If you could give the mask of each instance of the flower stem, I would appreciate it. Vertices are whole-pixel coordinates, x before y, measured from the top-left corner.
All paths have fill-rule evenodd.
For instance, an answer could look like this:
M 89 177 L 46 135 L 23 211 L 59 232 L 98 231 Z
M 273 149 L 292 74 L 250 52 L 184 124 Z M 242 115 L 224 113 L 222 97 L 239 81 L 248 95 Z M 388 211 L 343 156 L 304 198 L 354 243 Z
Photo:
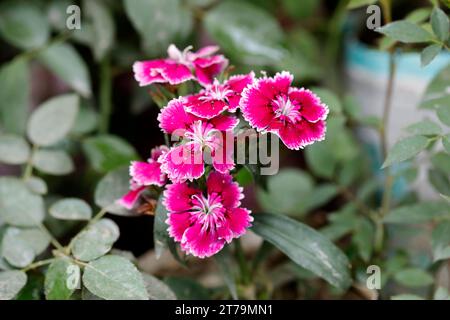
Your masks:
M 55 259 L 56 258 L 51 258 L 49 259 L 43 260 L 33 263 L 22 269 L 21 270 L 21 271 L 26 272 L 30 270 L 35 269 L 48 264 L 52 263 Z
M 112 86 L 111 67 L 109 57 L 105 56 L 102 60 L 100 64 L 100 96 L 99 100 L 100 108 L 100 122 L 99 129 L 100 133 L 104 134 L 108 132 L 111 112 L 112 107 L 111 98 Z
M 22 176 L 22 180 L 25 181 L 31 177 L 32 175 L 33 167 L 32 160 L 35 153 L 38 149 L 38 147 L 37 145 L 33 145 L 30 155 L 29 159 L 28 159 Z

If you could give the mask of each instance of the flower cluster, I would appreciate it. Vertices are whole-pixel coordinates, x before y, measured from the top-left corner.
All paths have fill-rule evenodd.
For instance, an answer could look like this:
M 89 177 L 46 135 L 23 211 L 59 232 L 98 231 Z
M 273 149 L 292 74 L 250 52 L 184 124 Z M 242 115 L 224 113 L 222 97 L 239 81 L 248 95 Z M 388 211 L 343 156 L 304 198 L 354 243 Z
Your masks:
M 169 235 L 180 244 L 185 252 L 201 258 L 211 256 L 221 250 L 225 244 L 244 234 L 251 225 L 253 219 L 249 210 L 240 207 L 243 191 L 230 173 L 235 168 L 234 153 L 235 129 L 241 119 L 260 132 L 269 132 L 279 136 L 288 148 L 296 150 L 317 141 L 324 140 L 328 108 L 309 90 L 292 87 L 293 77 L 289 72 L 278 73 L 273 77 L 256 77 L 254 73 L 232 76 L 221 82 L 216 78 L 223 73 L 229 61 L 221 55 L 214 55 L 219 49 L 213 45 L 191 53 L 191 46 L 182 51 L 171 45 L 168 49 L 168 58 L 135 63 L 133 68 L 136 79 L 142 87 L 153 83 L 175 85 L 193 79 L 203 87 L 199 92 L 171 100 L 161 111 L 158 117 L 160 127 L 164 133 L 179 140 L 171 146 L 161 146 L 152 150 L 150 159 L 146 162 L 132 162 L 130 168 L 130 190 L 119 202 L 130 210 L 148 186 L 164 187 L 163 204 L 168 211 L 167 222 Z

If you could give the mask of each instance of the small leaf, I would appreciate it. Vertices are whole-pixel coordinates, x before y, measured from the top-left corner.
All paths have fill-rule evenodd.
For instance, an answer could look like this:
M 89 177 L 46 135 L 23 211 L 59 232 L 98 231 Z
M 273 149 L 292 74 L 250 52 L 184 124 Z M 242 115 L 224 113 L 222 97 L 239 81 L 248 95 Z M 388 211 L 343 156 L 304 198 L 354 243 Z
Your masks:
M 74 165 L 71 158 L 66 152 L 59 150 L 54 150 L 38 149 L 34 154 L 32 160 L 33 166 L 40 171 L 44 173 L 55 175 L 65 175 L 71 173 L 74 169 Z
M 434 262 L 441 260 L 450 259 L 450 221 L 443 221 L 437 225 L 433 231 L 432 236 L 431 243 L 433 251 L 433 256 Z
M 79 234 L 73 239 L 72 252 L 75 258 L 82 261 L 90 261 L 98 258 L 104 255 L 111 250 L 113 244 L 119 237 L 120 232 L 118 227 L 112 220 L 104 218 L 90 226 Z
M 348 287 L 351 283 L 351 279 L 349 269 L 349 262 L 345 254 L 330 241 L 315 230 L 307 226 L 296 221 L 281 215 L 265 214 L 255 214 L 252 231 L 259 235 L 277 247 L 296 263 L 327 281 L 334 286 L 344 289 Z
M 91 219 L 92 215 L 92 209 L 84 200 L 75 198 L 66 198 L 56 202 L 50 207 L 49 212 L 52 216 L 58 219 L 67 220 L 87 220 Z
M 431 25 L 434 33 L 440 41 L 445 42 L 449 37 L 449 30 L 450 26 L 449 19 L 445 12 L 438 7 L 435 7 L 432 12 L 431 17 Z
M 0 300 L 11 300 L 15 298 L 15 297 L 25 285 L 27 281 L 27 276 L 25 272 L 14 270 L 6 271 L 0 272 Z
M 421 27 L 409 21 L 399 20 L 388 24 L 382 27 L 376 29 L 376 31 L 381 33 L 395 40 L 406 43 L 416 43 L 427 42 L 432 39 L 432 35 L 427 31 Z
M 437 109 L 442 106 L 446 106 L 450 105 L 450 92 L 447 91 L 448 83 L 450 76 L 450 64 L 449 64 L 439 71 L 429 83 L 426 89 L 422 99 L 420 107 L 423 108 Z
M 91 82 L 87 66 L 80 55 L 74 48 L 73 46 L 67 43 L 58 43 L 60 44 L 55 44 L 49 47 L 40 53 L 38 57 L 40 61 L 54 73 L 82 96 L 88 98 L 92 95 Z
M 43 197 L 32 193 L 22 181 L 18 179 L 10 177 L 0 177 L 0 216 L 8 224 L 21 227 L 34 226 L 42 222 L 45 215 Z
M 448 176 L 450 176 L 450 157 L 447 153 L 441 152 L 437 152 L 439 153 L 434 154 L 431 159 L 431 162 L 435 168 L 439 170 L 443 173 Z
M 358 219 L 358 221 L 354 235 L 353 240 L 355 244 L 358 249 L 358 252 L 360 256 L 365 262 L 369 262 L 372 255 L 374 239 L 375 235 L 375 229 L 373 225 L 369 219 L 365 218 Z
M 445 136 L 442 139 L 442 143 L 444 148 L 447 153 L 450 153 L 450 134 Z
M 6 134 L 0 136 L 0 162 L 16 165 L 26 163 L 30 155 L 30 149 L 29 145 L 26 140 L 19 136 Z
M 27 228 L 21 229 L 15 228 L 17 233 L 15 237 L 21 240 L 27 244 L 27 245 L 33 249 L 36 256 L 40 254 L 46 250 L 50 242 L 50 238 L 48 234 L 44 232 L 39 228 Z
M 16 267 L 21 268 L 25 267 L 30 264 L 34 260 L 35 256 L 35 252 L 33 248 L 26 242 L 19 237 L 20 230 L 16 228 L 10 227 L 6 231 L 3 237 L 2 242 L 2 246 L 1 250 L 3 255 L 7 262 Z
M 0 69 L 0 123 L 6 132 L 22 135 L 25 131 L 28 114 L 30 89 L 29 69 L 27 61 L 24 59 L 19 59 L 3 65 Z
M 97 128 L 98 120 L 98 114 L 91 106 L 82 105 L 79 111 L 73 127 L 70 133 L 77 136 L 81 136 L 89 133 L 93 131 Z
M 420 223 L 437 219 L 450 218 L 450 206 L 447 202 L 443 201 L 423 201 L 423 202 L 411 205 L 407 205 L 396 208 L 386 215 L 383 222 L 390 223 L 409 224 Z
M 45 280 L 44 287 L 45 295 L 47 300 L 69 300 L 75 289 L 70 287 L 72 286 L 68 286 L 68 278 L 71 274 L 69 273 L 70 267 L 77 268 L 77 266 L 71 263 L 68 259 L 62 258 L 58 258 L 50 264 L 45 276 Z
M 95 204 L 104 209 L 106 208 L 108 212 L 114 214 L 127 216 L 136 215 L 136 213 L 128 210 L 123 207 L 117 203 L 118 198 L 119 199 L 129 191 L 129 172 L 128 167 L 121 167 L 106 174 L 99 182 L 96 187 L 94 196 Z
M 440 53 L 442 49 L 442 45 L 440 44 L 433 44 L 426 47 L 426 48 L 422 50 L 420 60 L 421 58 L 421 64 L 423 68 L 433 61 L 436 56 Z
M 442 106 L 437 109 L 437 115 L 440 121 L 447 126 L 450 126 L 450 105 L 445 105 L 447 106 Z
M 419 153 L 428 146 L 429 141 L 426 137 L 420 136 L 414 136 L 408 137 L 403 139 L 399 141 L 389 150 L 387 158 L 381 167 L 384 168 L 392 165 L 409 159 L 413 157 Z
M 176 296 L 172 291 L 165 283 L 153 276 L 145 273 L 141 273 L 143 278 L 148 295 L 150 300 L 176 300 Z
M 27 184 L 28 189 L 34 193 L 39 195 L 43 195 L 47 194 L 48 190 L 48 188 L 46 182 L 42 179 L 38 177 L 32 176 L 25 181 L 26 186 Z
M 399 283 L 405 286 L 410 287 L 420 287 L 427 286 L 433 283 L 434 281 L 432 276 L 426 272 L 420 269 L 416 268 L 408 268 L 410 269 L 405 269 L 398 272 L 394 275 L 394 279 Z
M 49 146 L 58 142 L 68 134 L 75 121 L 78 110 L 79 99 L 76 95 L 70 94 L 58 96 L 47 101 L 38 107 L 32 114 L 29 121 L 27 130 L 28 136 L 32 142 L 40 146 Z
M 442 133 L 442 130 L 440 126 L 436 123 L 430 120 L 422 120 L 422 121 L 409 125 L 406 129 L 408 132 L 414 135 L 438 135 Z
M 96 170 L 102 172 L 107 172 L 127 164 L 132 160 L 136 160 L 138 157 L 134 148 L 127 142 L 118 136 L 108 135 L 98 135 L 84 140 L 83 145 L 83 149 L 92 167 Z
M 19 1 L 8 1 L 3 3 L 0 9 L 0 33 L 5 40 L 22 49 L 29 49 L 38 47 L 44 45 L 48 38 L 50 33 L 48 22 L 45 16 L 38 6 L 34 3 L 26 3 Z
M 85 268 L 83 276 L 83 283 L 90 292 L 102 298 L 109 300 L 148 300 L 148 296 L 142 276 L 133 264 L 123 257 L 109 255 L 90 262 Z

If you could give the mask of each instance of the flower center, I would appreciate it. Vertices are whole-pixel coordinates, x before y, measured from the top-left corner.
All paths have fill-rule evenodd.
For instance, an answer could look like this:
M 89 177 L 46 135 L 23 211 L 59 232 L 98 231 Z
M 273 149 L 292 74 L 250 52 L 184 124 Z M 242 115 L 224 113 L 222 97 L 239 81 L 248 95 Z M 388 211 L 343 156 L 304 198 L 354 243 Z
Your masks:
M 197 120 L 191 125 L 190 130 L 185 133 L 185 137 L 189 139 L 193 142 L 202 146 L 203 147 L 208 147 L 214 150 L 214 138 L 215 134 L 219 130 L 214 129 L 211 124 L 205 123 L 200 120 Z
M 229 95 L 233 93 L 234 92 L 227 87 L 228 86 L 220 85 L 220 84 L 216 78 L 214 82 L 207 90 L 206 89 L 205 95 L 199 98 L 199 100 L 205 101 L 218 100 L 225 100 Z
M 283 120 L 289 120 L 289 121 L 294 123 L 298 121 L 301 117 L 299 110 L 299 106 L 295 105 L 297 104 L 292 103 L 289 97 L 283 96 L 278 96 L 276 100 L 273 101 L 275 115 L 277 118 L 281 118 Z
M 222 204 L 221 196 L 215 193 L 211 193 L 206 198 L 203 194 L 199 195 L 192 195 L 192 209 L 193 209 L 191 218 L 192 222 L 199 222 L 202 226 L 202 230 L 203 232 L 215 230 L 223 224 L 226 219 L 224 215 L 225 209 Z

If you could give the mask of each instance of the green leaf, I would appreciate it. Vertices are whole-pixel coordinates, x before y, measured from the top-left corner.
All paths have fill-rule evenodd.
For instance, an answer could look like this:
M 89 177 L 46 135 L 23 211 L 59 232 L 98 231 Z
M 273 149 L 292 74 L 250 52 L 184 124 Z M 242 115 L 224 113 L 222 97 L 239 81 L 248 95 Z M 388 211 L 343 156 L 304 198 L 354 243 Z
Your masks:
M 58 142 L 68 134 L 74 124 L 78 110 L 79 98 L 73 94 L 68 94 L 64 95 L 61 95 L 48 100 L 39 106 L 38 109 L 33 112 L 28 122 L 27 133 L 31 141 L 36 144 L 42 146 L 49 146 Z
M 287 217 L 279 215 L 267 214 L 255 214 L 252 231 L 259 235 L 277 247 L 287 255 L 291 260 L 320 277 L 324 279 L 334 286 L 344 289 L 349 287 L 351 283 L 351 278 L 349 270 L 349 262 L 344 253 L 325 237 L 313 229 Z
M 75 237 L 72 241 L 72 252 L 75 258 L 82 261 L 90 261 L 98 258 L 104 255 L 110 251 L 114 243 L 119 237 L 120 232 L 118 227 L 112 220 L 104 218 L 90 226 Z
M 90 44 L 94 53 L 95 58 L 99 61 L 111 50 L 114 41 L 115 33 L 115 25 L 108 4 L 103 1 L 89 1 L 83 0 L 83 11 L 86 12 L 86 21 L 92 25 L 92 38 Z
M 394 279 L 399 283 L 405 286 L 410 287 L 420 287 L 427 286 L 433 283 L 434 281 L 432 276 L 426 272 L 420 269 L 416 268 L 408 268 L 410 269 L 405 269 L 398 272 L 394 275 Z
M 448 126 L 450 126 L 450 105 L 445 105 L 447 106 L 440 106 L 437 110 L 437 115 L 440 121 L 444 124 Z
M 449 37 L 449 32 L 450 24 L 449 19 L 445 12 L 438 7 L 435 7 L 432 12 L 431 17 L 431 25 L 434 33 L 440 41 L 445 42 Z
M 61 79 L 77 92 L 84 97 L 90 97 L 92 92 L 91 86 L 91 82 L 87 66 L 80 55 L 73 47 L 73 46 L 67 43 L 59 43 L 51 46 L 40 53 L 38 57 L 40 61 Z
M 25 285 L 27 281 L 27 276 L 25 272 L 14 270 L 6 271 L 0 272 L 0 300 L 11 300 L 15 298 L 15 297 Z
M 437 219 L 450 218 L 450 205 L 444 201 L 423 201 L 423 202 L 411 205 L 407 205 L 396 208 L 386 215 L 384 222 L 388 223 L 409 224 L 420 223 Z
M 434 77 L 429 83 L 423 96 L 420 107 L 423 108 L 428 108 L 437 109 L 442 106 L 446 106 L 450 105 L 450 92 L 447 91 L 448 82 L 450 78 L 450 64 L 449 64 L 439 72 Z
M 436 56 L 440 53 L 442 49 L 442 45 L 440 44 L 434 44 L 427 46 L 421 53 L 421 66 L 424 67 L 426 66 L 433 61 Z
M 92 167 L 96 170 L 102 172 L 107 172 L 117 168 L 123 165 L 127 165 L 132 160 L 136 160 L 138 157 L 134 148 L 127 142 L 118 136 L 108 135 L 97 135 L 99 136 L 91 137 L 83 141 L 83 149 Z
M 65 175 L 71 173 L 74 169 L 74 165 L 72 160 L 68 154 L 64 151 L 58 150 L 53 150 L 39 149 L 33 154 L 32 163 L 35 168 L 44 173 L 55 175 Z
M 434 154 L 431 159 L 431 162 L 435 168 L 440 170 L 442 172 L 448 176 L 450 176 L 450 157 L 447 153 L 441 152 L 437 152 L 439 153 Z
M 167 0 L 163 1 L 155 0 L 124 0 L 125 10 L 135 29 L 139 32 L 145 49 L 152 55 L 158 55 L 163 54 L 167 47 L 172 43 L 179 42 L 187 38 L 191 31 L 193 25 L 192 16 L 189 10 L 184 6 L 180 0 Z
M 428 177 L 429 181 L 436 191 L 437 191 L 442 194 L 450 194 L 450 181 L 449 176 L 439 170 L 431 169 L 428 172 Z
M 267 191 L 260 189 L 257 190 L 257 197 L 264 210 L 284 214 L 295 214 L 302 210 L 301 206 L 307 196 L 309 196 L 314 187 L 314 183 L 311 177 L 304 171 L 292 168 L 290 169 L 282 169 L 277 175 L 269 176 Z
M 77 136 L 81 136 L 89 133 L 93 131 L 97 128 L 98 122 L 98 114 L 92 107 L 88 106 L 82 104 L 79 111 L 73 127 L 70 133 Z
M 58 219 L 67 220 L 87 220 L 91 219 L 92 215 L 92 210 L 90 206 L 84 200 L 76 198 L 68 198 L 57 201 L 49 208 L 49 213 L 54 217 Z
M 422 120 L 422 121 L 409 125 L 406 129 L 410 134 L 417 135 L 427 135 L 425 136 L 432 135 L 430 136 L 438 135 L 442 133 L 442 129 L 441 128 L 438 124 L 433 121 L 429 120 Z
M 350 0 L 347 6 L 348 9 L 355 9 L 361 7 L 370 5 L 375 3 L 379 0 Z
M 29 49 L 41 46 L 45 44 L 50 34 L 49 26 L 45 16 L 38 6 L 34 3 L 27 3 L 19 1 L 7 1 L 2 4 L 0 8 L 0 33 L 3 38 L 10 43 L 22 49 Z
M 30 90 L 29 71 L 28 64 L 25 59 L 19 59 L 3 65 L 0 69 L 0 123 L 6 132 L 18 134 L 22 135 L 25 131 L 26 123 L 28 114 Z
M 176 297 L 172 290 L 162 281 L 151 275 L 143 273 L 141 273 L 144 281 L 147 292 L 149 296 L 149 300 L 176 300 Z
M 431 241 L 434 262 L 441 260 L 450 259 L 450 221 L 443 221 L 437 225 L 433 231 Z
M 442 139 L 442 143 L 444 148 L 447 153 L 450 153 L 450 134 L 445 136 Z
M 48 190 L 48 188 L 46 182 L 42 179 L 38 177 L 32 176 L 25 181 L 25 183 L 29 190 L 38 195 L 43 195 L 47 194 Z
M 230 292 L 232 299 L 237 300 L 238 298 L 235 275 L 232 263 L 233 259 L 228 246 L 226 246 L 219 252 L 215 256 L 215 260 L 224 280 L 224 281 Z
M 238 182 L 240 186 L 244 187 L 249 185 L 253 183 L 254 180 L 253 175 L 251 171 L 247 166 L 243 166 L 237 173 L 234 178 Z
M 427 31 L 421 27 L 416 24 L 409 21 L 399 20 L 388 24 L 382 27 L 376 29 L 376 31 L 381 33 L 395 40 L 405 43 L 416 43 L 427 42 L 432 39 L 432 35 Z
M 83 283 L 90 292 L 102 298 L 109 300 L 148 300 L 149 297 L 141 274 L 131 262 L 122 257 L 109 255 L 90 262 L 85 268 L 83 276 Z
M 38 195 L 33 194 L 21 180 L 11 177 L 0 177 L 0 215 L 3 220 L 10 225 L 26 227 L 27 226 L 34 226 L 42 222 L 45 215 L 43 198 Z
M 65 258 L 58 258 L 50 264 L 45 276 L 44 288 L 45 294 L 47 300 L 69 300 L 75 289 L 68 285 L 68 279 L 71 274 L 69 273 L 70 267 L 74 268 L 78 267 Z
M 372 255 L 374 239 L 375 235 L 375 230 L 374 226 L 368 218 L 362 218 L 358 220 L 355 232 L 353 238 L 353 240 L 358 250 L 358 253 L 365 262 L 369 262 Z
M 132 215 L 136 215 L 136 213 L 125 209 L 125 208 L 118 204 L 117 201 L 118 200 L 129 191 L 129 172 L 128 167 L 122 167 L 112 171 L 105 175 L 99 182 L 96 187 L 94 197 L 95 204 L 113 214 L 128 216 Z
M 34 260 L 36 254 L 33 248 L 29 244 L 19 237 L 20 230 L 13 227 L 9 227 L 6 231 L 3 237 L 1 245 L 2 245 L 1 249 L 3 257 L 5 258 L 7 262 L 13 266 L 20 268 L 26 267 L 28 265 Z
M 264 65 L 277 63 L 283 59 L 285 55 L 285 51 L 280 44 L 283 39 L 283 33 L 275 18 L 265 11 L 249 3 L 240 1 L 225 1 L 216 6 L 205 15 L 204 22 L 205 28 L 215 41 L 217 41 L 226 53 L 233 58 L 244 63 L 254 65 Z
M 20 229 L 11 227 L 10 229 L 13 229 L 15 234 L 14 237 L 24 242 L 33 249 L 36 256 L 40 254 L 46 250 L 50 243 L 50 238 L 48 234 L 44 232 L 39 228 L 28 228 Z
M 411 22 L 416 23 L 418 24 L 423 22 L 429 18 L 431 12 L 431 8 L 419 8 L 410 12 L 405 18 L 407 20 Z
M 30 149 L 29 145 L 26 140 L 19 136 L 8 134 L 0 135 L 0 162 L 8 164 L 14 164 L 14 165 L 26 163 L 30 155 Z
M 429 141 L 426 137 L 420 136 L 411 136 L 413 137 L 408 137 L 401 140 L 396 143 L 389 151 L 386 159 L 382 166 L 384 168 L 392 165 L 409 159 L 413 157 L 419 153 L 428 146 Z
M 337 165 L 337 162 L 333 153 L 331 149 L 327 147 L 326 143 L 320 142 L 312 145 L 305 149 L 305 153 L 306 161 L 309 167 L 315 175 L 325 178 L 331 178 L 334 172 Z

